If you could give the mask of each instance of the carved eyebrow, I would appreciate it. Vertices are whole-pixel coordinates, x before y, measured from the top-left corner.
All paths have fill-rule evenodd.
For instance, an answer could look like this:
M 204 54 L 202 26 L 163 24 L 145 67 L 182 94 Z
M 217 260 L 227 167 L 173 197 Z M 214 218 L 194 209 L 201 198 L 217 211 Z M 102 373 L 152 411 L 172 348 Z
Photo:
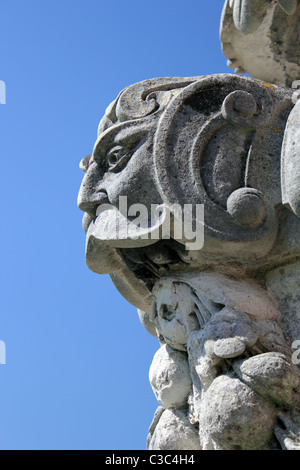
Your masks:
M 79 166 L 81 170 L 85 173 L 86 173 L 89 167 L 92 155 L 93 154 L 89 154 L 81 160 Z
M 93 157 L 99 165 L 104 164 L 108 154 L 114 147 L 119 146 L 123 147 L 129 150 L 131 150 L 139 144 L 147 134 L 147 130 L 139 128 L 133 133 L 125 133 L 124 131 L 114 135 L 110 135 L 103 136 L 103 139 L 100 139 L 96 145 L 94 150 Z M 109 139 L 107 143 L 107 138 Z

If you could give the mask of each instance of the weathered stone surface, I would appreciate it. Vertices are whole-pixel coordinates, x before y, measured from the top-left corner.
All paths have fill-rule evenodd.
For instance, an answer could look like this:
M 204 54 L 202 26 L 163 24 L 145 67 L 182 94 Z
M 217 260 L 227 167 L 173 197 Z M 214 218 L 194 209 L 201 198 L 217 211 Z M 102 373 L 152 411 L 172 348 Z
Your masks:
M 176 410 L 164 410 L 154 430 L 153 434 L 148 437 L 148 450 L 201 450 L 197 431 L 190 423 L 184 411 Z
M 275 429 L 275 434 L 283 450 L 300 450 L 300 431 L 299 433 L 300 425 L 300 419 L 299 414 L 291 412 L 287 413 L 283 413 L 279 415 L 280 423 Z
M 151 386 L 160 405 L 150 427 L 147 445 L 150 450 L 300 449 L 300 373 L 294 361 L 294 341 L 300 340 L 300 268 L 299 103 L 293 89 L 283 88 L 250 78 L 223 74 L 211 76 L 186 78 L 159 78 L 145 81 L 126 88 L 109 107 L 99 125 L 98 136 L 93 152 L 82 161 L 81 166 L 85 174 L 78 199 L 79 207 L 85 212 L 83 226 L 87 234 L 86 253 L 87 264 L 96 274 L 109 273 L 116 287 L 126 299 L 138 308 L 142 325 L 161 342 L 149 371 Z M 222 38 L 229 58 L 238 50 L 252 74 L 275 83 L 289 84 L 298 70 L 298 53 L 291 43 L 298 35 L 300 6 L 292 0 L 265 1 L 231 0 L 226 3 L 223 17 Z M 267 52 L 273 45 L 274 36 L 287 38 L 276 54 Z M 258 46 L 249 52 L 247 42 L 262 46 L 263 63 L 257 55 Z
M 282 181 L 283 203 L 287 206 L 300 218 L 300 101 L 297 101 L 296 105 L 289 117 L 286 128 L 285 137 L 283 144 L 282 161 L 282 168 L 281 173 L 282 177 Z
M 142 311 L 149 312 L 153 285 L 162 276 L 171 270 L 180 270 L 183 263 L 200 271 L 209 268 L 216 269 L 223 264 L 234 270 L 247 271 L 276 265 L 289 259 L 291 249 L 289 233 L 277 231 L 281 220 L 286 217 L 281 191 L 281 149 L 287 118 L 294 105 L 292 99 L 293 91 L 274 87 L 270 88 L 254 80 L 225 74 L 207 77 L 150 80 L 127 88 L 109 108 L 99 127 L 99 136 L 92 155 L 85 159 L 82 165 L 86 173 L 78 199 L 80 208 L 85 211 L 84 226 L 87 232 L 86 258 L 88 266 L 97 273 L 110 273 L 116 286 L 125 297 Z M 186 250 L 189 242 L 184 235 L 172 241 L 174 205 L 183 208 L 187 204 L 197 205 L 204 204 L 205 210 L 204 247 L 198 250 Z M 134 238 L 132 221 L 137 213 L 133 210 L 130 216 L 128 209 L 134 209 L 137 203 L 142 204 L 148 212 L 142 222 L 141 236 Z M 160 239 L 158 229 L 164 226 L 169 210 L 171 239 Z M 162 208 L 164 216 L 150 221 L 149 216 L 153 204 Z M 114 230 L 116 214 L 120 230 Z M 295 254 L 299 251 L 299 242 L 293 246 Z M 126 205 L 120 202 L 120 196 L 126 198 Z M 246 110 L 248 101 L 254 106 Z M 193 224 L 197 224 L 197 217 L 193 216 Z M 154 232 L 159 235 L 152 238 Z M 130 102 L 133 92 L 134 100 Z
M 289 407 L 293 409 L 300 410 L 300 373 L 297 367 L 290 362 L 284 355 L 276 353 L 265 353 L 246 360 L 240 361 L 234 364 L 234 369 L 241 380 L 264 398 L 278 406 Z
M 253 77 L 282 86 L 291 86 L 294 81 L 299 80 L 300 74 L 300 54 L 298 45 L 300 36 L 300 6 L 298 0 L 226 0 L 221 23 L 221 37 L 223 53 L 228 59 L 228 66 L 235 69 L 239 73 L 247 72 Z
M 244 450 L 267 449 L 271 446 L 273 437 L 273 430 L 275 423 L 275 415 L 274 410 L 246 385 L 237 379 L 229 377 L 224 375 L 216 378 L 205 395 L 201 403 L 200 420 L 200 442 L 204 450 Z
M 300 280 L 300 265 L 299 261 L 295 261 L 277 268 L 268 272 L 266 278 L 266 282 L 268 287 L 277 301 L 282 315 L 281 316 L 280 323 L 290 341 L 290 344 L 300 339 L 300 311 L 299 307 L 300 303 L 300 294 L 299 290 Z M 299 232 L 296 230 L 290 232 L 290 236 L 299 239 Z
M 180 408 L 187 405 L 188 396 L 191 394 L 192 383 L 189 372 L 189 365 L 187 355 L 182 352 L 173 350 L 164 344 L 157 352 L 154 357 L 149 373 L 150 384 L 158 401 L 164 408 L 173 409 Z

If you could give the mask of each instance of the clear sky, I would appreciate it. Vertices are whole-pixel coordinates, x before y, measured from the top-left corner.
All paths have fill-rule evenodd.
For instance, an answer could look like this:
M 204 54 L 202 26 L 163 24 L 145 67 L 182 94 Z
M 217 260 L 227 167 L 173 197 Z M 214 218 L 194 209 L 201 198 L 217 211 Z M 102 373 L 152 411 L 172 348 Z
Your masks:
M 125 86 L 145 79 L 163 76 L 192 76 L 228 72 L 219 41 L 219 22 L 224 0 L 0 0 L 0 42 L 1 46 L 0 77 L 7 86 L 6 105 L 0 105 L 0 132 L 2 224 L 0 246 L 2 263 L 0 340 L 5 341 L 7 350 L 7 365 L 0 365 L 0 449 L 91 449 L 120 450 L 145 449 L 148 429 L 157 406 L 148 378 L 148 370 L 159 343 L 141 326 L 135 308 L 126 302 L 114 287 L 109 277 L 94 274 L 86 267 L 84 257 L 85 236 L 81 226 L 82 213 L 76 207 L 77 194 L 83 174 L 78 168 L 79 160 L 92 151 L 99 120 L 108 105 Z

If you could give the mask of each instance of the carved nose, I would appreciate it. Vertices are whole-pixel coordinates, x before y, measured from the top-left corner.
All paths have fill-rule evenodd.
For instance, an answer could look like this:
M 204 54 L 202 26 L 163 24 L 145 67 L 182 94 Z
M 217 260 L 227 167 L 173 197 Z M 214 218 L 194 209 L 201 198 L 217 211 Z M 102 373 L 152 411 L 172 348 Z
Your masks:
M 79 193 L 78 198 L 78 205 L 79 209 L 87 213 L 95 219 L 97 208 L 100 204 L 109 203 L 108 196 L 106 191 L 104 182 L 105 176 L 105 172 L 96 162 L 92 162 L 85 170 L 85 175 L 82 182 Z M 82 168 L 82 162 L 81 165 Z
M 89 188 L 85 186 L 83 181 L 80 189 L 77 202 L 79 209 L 90 214 L 94 216 L 96 212 L 97 206 L 97 205 L 96 201 L 93 201 L 92 193 L 90 192 Z
M 99 203 L 98 200 L 97 190 L 97 186 L 99 186 L 99 179 L 101 182 L 101 177 L 95 169 L 89 168 L 86 173 L 83 179 L 79 192 L 77 201 L 79 209 L 90 214 L 90 215 L 95 216 L 97 207 Z

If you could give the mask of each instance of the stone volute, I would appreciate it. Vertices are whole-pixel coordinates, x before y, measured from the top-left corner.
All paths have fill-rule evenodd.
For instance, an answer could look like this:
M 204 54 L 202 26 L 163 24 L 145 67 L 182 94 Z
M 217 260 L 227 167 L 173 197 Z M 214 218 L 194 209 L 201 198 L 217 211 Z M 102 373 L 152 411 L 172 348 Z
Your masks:
M 300 77 L 300 63 L 298 47 L 300 3 L 292 0 L 226 0 L 221 23 L 221 37 L 224 53 L 230 60 L 230 66 L 251 74 L 253 78 L 229 74 L 181 78 L 155 78 L 125 88 L 107 109 L 99 125 L 98 136 L 92 154 L 83 159 L 80 166 L 85 173 L 78 199 L 79 208 L 84 211 L 83 226 L 86 233 L 86 262 L 91 270 L 100 274 L 109 273 L 116 287 L 125 298 L 138 309 L 140 320 L 149 333 L 158 338 L 160 347 L 150 368 L 149 379 L 159 406 L 149 430 L 147 444 L 148 450 L 300 450 L 300 374 L 296 344 L 300 349 L 300 156 L 300 106 L 291 84 Z M 255 46 L 261 43 L 261 57 L 257 57 Z

